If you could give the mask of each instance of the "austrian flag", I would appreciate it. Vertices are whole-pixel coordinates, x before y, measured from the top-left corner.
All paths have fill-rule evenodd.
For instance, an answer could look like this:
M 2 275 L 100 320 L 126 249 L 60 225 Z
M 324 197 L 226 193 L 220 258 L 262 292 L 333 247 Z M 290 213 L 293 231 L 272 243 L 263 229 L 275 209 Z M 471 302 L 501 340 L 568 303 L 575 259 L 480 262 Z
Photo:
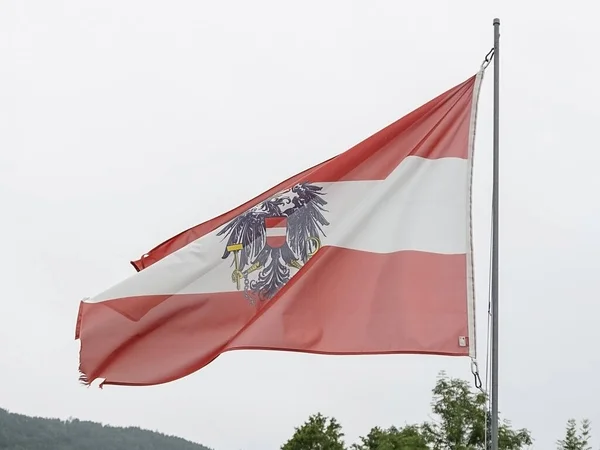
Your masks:
M 472 155 L 481 72 L 439 96 L 340 155 L 296 175 L 237 208 L 172 237 L 132 263 L 138 272 L 119 284 L 80 304 L 76 336 L 81 341 L 80 368 L 83 383 L 99 379 L 114 385 L 153 385 L 178 379 L 204 367 L 225 351 L 240 349 L 271 349 L 326 354 L 361 354 L 416 353 L 474 357 L 475 345 L 471 228 L 471 197 Z

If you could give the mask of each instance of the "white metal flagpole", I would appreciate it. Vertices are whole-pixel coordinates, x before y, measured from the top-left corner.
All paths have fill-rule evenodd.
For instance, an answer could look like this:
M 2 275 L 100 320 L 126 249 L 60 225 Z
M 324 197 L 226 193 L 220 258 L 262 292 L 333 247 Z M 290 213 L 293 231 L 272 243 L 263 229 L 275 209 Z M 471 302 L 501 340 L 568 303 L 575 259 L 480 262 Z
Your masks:
M 499 323 L 498 319 L 499 281 L 498 271 L 499 267 L 499 180 L 499 70 L 500 56 L 499 49 L 500 27 L 500 21 L 497 17 L 493 22 L 494 30 L 494 79 L 493 112 L 493 183 L 492 206 L 492 241 L 491 286 L 492 320 L 491 367 L 491 450 L 498 450 L 498 429 L 499 425 L 498 412 L 498 355 Z

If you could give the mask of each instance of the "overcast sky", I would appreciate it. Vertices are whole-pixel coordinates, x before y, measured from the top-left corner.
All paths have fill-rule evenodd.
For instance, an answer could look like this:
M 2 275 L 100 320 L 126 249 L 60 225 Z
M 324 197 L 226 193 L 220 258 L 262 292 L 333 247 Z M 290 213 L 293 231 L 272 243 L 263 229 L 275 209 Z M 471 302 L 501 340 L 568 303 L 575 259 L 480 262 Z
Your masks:
M 539 449 L 552 448 L 568 417 L 589 418 L 596 424 L 596 446 L 600 445 L 600 350 L 600 269 L 599 144 L 600 105 L 597 14 L 591 2 L 521 1 L 429 1 L 425 2 L 325 0 L 283 1 L 2 0 L 0 12 L 0 407 L 26 414 L 87 419 L 115 425 L 135 425 L 184 437 L 223 450 L 265 450 L 277 448 L 309 414 L 319 411 L 340 419 L 350 443 L 373 427 L 427 420 L 431 389 L 440 370 L 471 380 L 468 359 L 414 356 L 333 357 L 256 351 L 228 353 L 188 378 L 158 387 L 88 389 L 78 384 L 78 344 L 73 338 L 79 300 L 100 292 L 133 273 L 128 262 L 178 232 L 228 210 L 296 172 L 343 151 L 476 72 L 493 42 L 492 18 L 502 18 L 501 167 L 501 412 L 517 426 L 531 428 Z M 491 185 L 492 67 L 483 83 L 476 144 L 474 218 L 480 365 L 485 363 L 486 316 Z

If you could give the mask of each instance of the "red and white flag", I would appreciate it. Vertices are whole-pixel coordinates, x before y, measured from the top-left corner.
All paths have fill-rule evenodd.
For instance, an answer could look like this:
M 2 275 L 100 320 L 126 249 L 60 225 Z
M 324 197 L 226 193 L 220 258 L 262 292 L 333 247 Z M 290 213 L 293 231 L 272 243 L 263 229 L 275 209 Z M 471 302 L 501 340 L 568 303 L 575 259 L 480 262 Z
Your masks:
M 272 349 L 327 354 L 365 354 L 410 353 L 474 356 L 475 346 L 471 227 L 472 156 L 480 73 L 441 95 L 342 154 L 294 176 L 240 207 L 188 230 L 163 243 L 132 264 L 140 272 L 80 305 L 76 336 L 81 341 L 80 370 L 85 384 L 101 378 L 108 385 L 153 385 L 178 379 L 202 368 L 225 351 L 240 349 Z

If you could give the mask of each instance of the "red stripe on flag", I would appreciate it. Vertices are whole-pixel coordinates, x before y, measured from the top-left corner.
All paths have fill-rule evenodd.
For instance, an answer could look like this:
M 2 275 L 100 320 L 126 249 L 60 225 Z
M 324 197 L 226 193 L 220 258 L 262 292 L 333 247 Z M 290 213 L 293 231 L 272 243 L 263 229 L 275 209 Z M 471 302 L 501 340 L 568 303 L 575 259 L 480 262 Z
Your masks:
M 406 251 L 387 254 L 378 254 L 328 247 L 319 251 L 298 275 L 280 291 L 276 297 L 259 308 L 251 306 L 240 292 L 138 297 L 99 303 L 83 303 L 78 326 L 82 347 L 80 367 L 86 381 L 104 377 L 107 384 L 149 385 L 167 382 L 183 377 L 205 366 L 223 352 L 238 349 L 271 349 L 326 354 L 364 354 L 411 353 L 468 356 L 468 347 L 459 346 L 459 338 L 468 336 L 466 293 L 466 256 Z
M 285 228 L 287 224 L 287 219 L 284 217 L 267 217 L 269 218 L 265 218 L 265 226 L 267 229 L 272 228 Z
M 250 208 L 281 191 L 303 181 L 322 182 L 372 180 L 385 179 L 407 156 L 417 156 L 430 159 L 453 157 L 467 159 L 469 130 L 472 101 L 476 77 L 474 76 L 444 93 L 345 152 L 292 177 L 246 203 L 222 215 L 187 230 L 162 243 L 131 264 L 139 271 L 149 266 L 226 223 Z

